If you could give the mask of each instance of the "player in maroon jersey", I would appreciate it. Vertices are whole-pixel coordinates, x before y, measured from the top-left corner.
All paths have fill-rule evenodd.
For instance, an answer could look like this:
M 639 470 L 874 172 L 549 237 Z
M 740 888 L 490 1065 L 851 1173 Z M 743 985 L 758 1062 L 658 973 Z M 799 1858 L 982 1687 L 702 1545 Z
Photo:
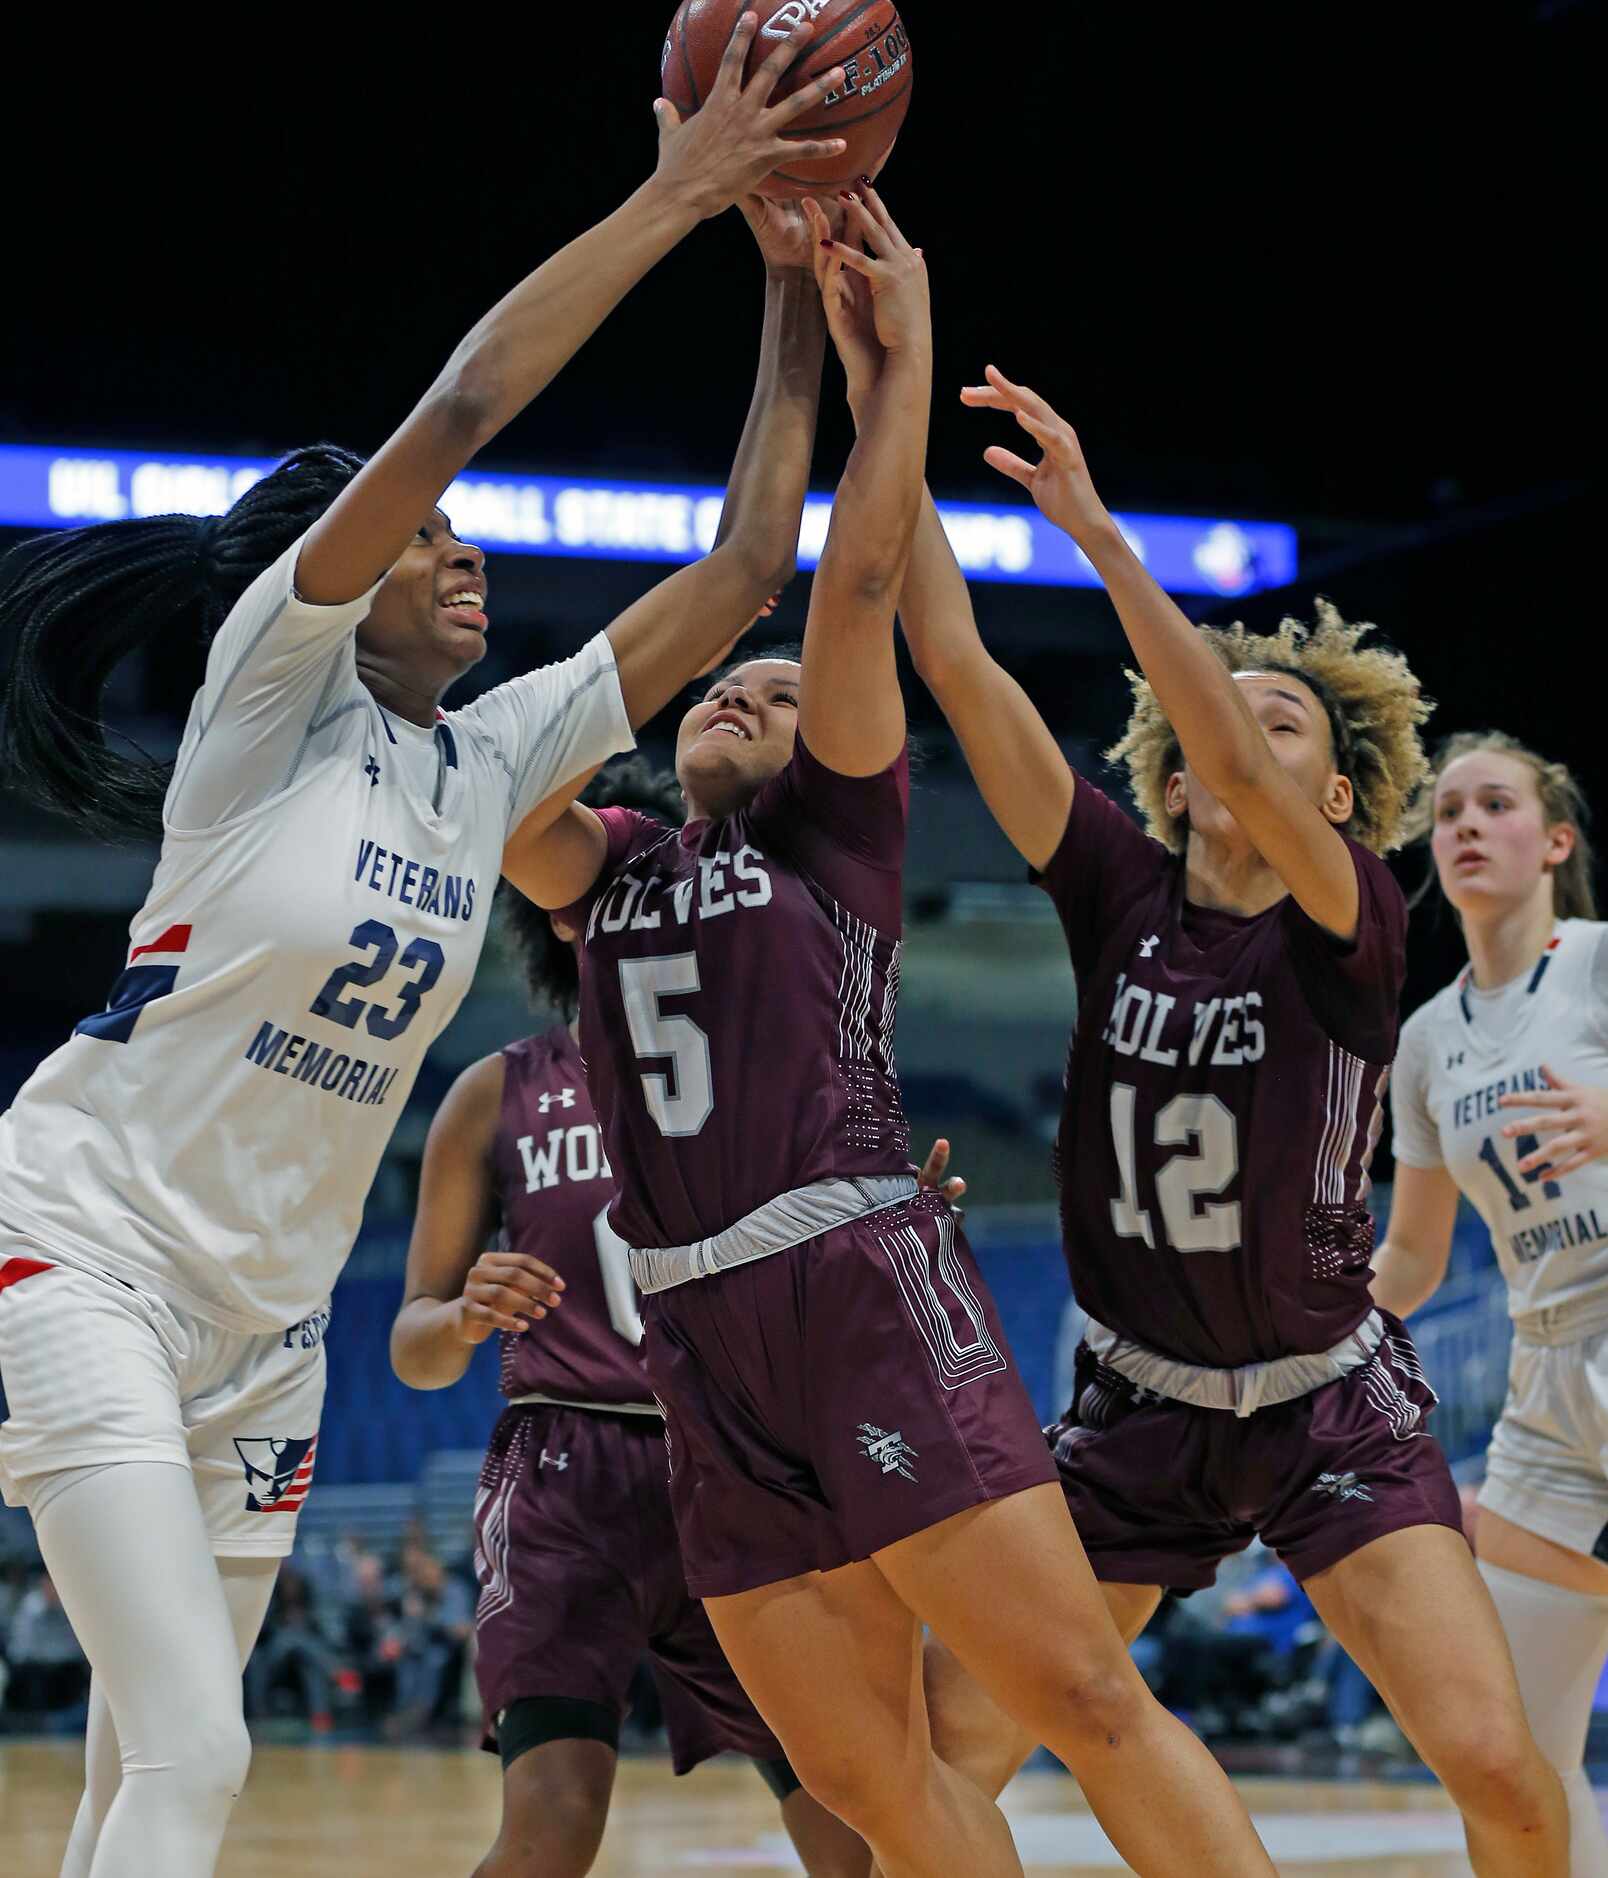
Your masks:
M 653 1661 L 678 1774 L 725 1750 L 749 1755 L 781 1802 L 782 1817 L 811 1878 L 865 1878 L 871 1859 L 862 1841 L 799 1786 L 777 1742 L 744 1694 L 681 1570 L 665 1471 L 664 1422 L 640 1360 L 641 1321 L 625 1248 L 606 1220 L 615 1189 L 574 1036 L 578 995 L 574 932 L 510 893 L 505 928 L 522 958 L 533 1001 L 567 1020 L 470 1066 L 447 1094 L 428 1138 L 404 1298 L 391 1339 L 396 1373 L 416 1388 L 446 1387 L 462 1375 L 477 1344 L 500 1333 L 502 1392 L 510 1401 L 492 1436 L 476 1502 L 478 1672 L 487 1746 L 502 1758 L 505 1806 L 499 1839 L 478 1870 L 482 1878 L 580 1878 L 592 1868 L 606 1823 L 630 1681 L 644 1654 Z M 583 799 L 680 820 L 681 796 L 674 778 L 633 757 L 606 769 Z
M 916 665 L 946 711 L 991 810 L 1058 907 L 1078 980 L 1079 1002 L 1058 1149 L 1064 1241 L 1076 1295 L 1089 1314 L 1073 1403 L 1051 1437 L 1069 1506 L 1118 1626 L 1137 1636 L 1167 1588 L 1197 1589 L 1256 1534 L 1277 1550 L 1463 1810 L 1471 1856 L 1480 1874 L 1560 1874 L 1568 1861 L 1563 1793 L 1528 1733 L 1506 1644 L 1464 1538 L 1450 1470 L 1424 1425 L 1434 1401 L 1404 1328 L 1371 1302 L 1368 1178 L 1404 976 L 1405 903 L 1380 855 L 1403 839 L 1403 809 L 1426 770 L 1416 728 L 1428 711 L 1407 664 L 1323 607 L 1315 630 L 1198 633 L 1157 587 L 1094 493 L 1075 434 L 1042 399 L 990 369 L 988 385 L 962 393 L 969 405 L 1011 413 L 1044 451 L 1036 465 L 996 447 L 986 454 L 1081 546 L 1108 588 L 1141 669 L 1124 756 L 1149 834 L 1069 767 L 1031 701 L 981 646 L 964 583 L 929 500 L 924 509 L 901 609 Z M 939 1650 L 928 1667 L 941 1745 L 995 1792 L 1031 1746 Z
M 811 601 L 802 664 L 756 657 L 718 678 L 682 722 L 677 763 L 691 818 L 683 829 L 623 810 L 575 809 L 504 855 L 509 879 L 583 928 L 581 1027 L 589 1080 L 621 1191 L 611 1214 L 643 1291 L 648 1372 L 667 1411 L 672 1495 L 689 1588 L 703 1599 L 728 1656 L 809 1789 L 870 1842 L 885 1878 L 1021 1872 L 1003 1816 L 932 1754 L 920 1674 L 922 1622 L 939 1631 L 1028 1727 L 1068 1761 L 1130 1864 L 1147 1875 L 1272 1872 L 1241 1803 L 1201 1745 L 1149 1698 L 1098 1598 L 989 1295 L 946 1203 L 916 1189 L 893 1061 L 908 774 L 892 624 L 921 496 L 931 378 L 930 318 L 924 264 L 870 189 L 849 208 L 855 240 L 824 247 L 828 289 L 849 274 L 872 365 L 855 398 L 859 438 L 843 476 Z M 845 345 L 843 300 L 827 303 Z

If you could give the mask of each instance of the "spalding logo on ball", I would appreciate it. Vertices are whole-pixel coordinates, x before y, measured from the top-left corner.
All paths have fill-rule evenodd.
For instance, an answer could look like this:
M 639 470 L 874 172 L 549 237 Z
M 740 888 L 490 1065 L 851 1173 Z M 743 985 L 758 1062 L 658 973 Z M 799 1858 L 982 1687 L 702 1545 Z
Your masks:
M 764 194 L 784 199 L 851 188 L 863 174 L 874 173 L 896 138 L 908 112 L 914 78 L 909 36 L 891 0 L 786 0 L 764 20 L 750 48 L 745 77 L 750 77 L 781 41 L 809 20 L 817 29 L 772 96 L 779 102 L 836 66 L 845 68 L 845 84 L 791 125 L 785 134 L 799 141 L 841 136 L 848 146 L 842 155 L 777 169 L 761 187 Z M 661 74 L 662 89 L 684 120 L 698 110 L 715 81 L 735 24 L 753 0 L 683 0 L 665 42 Z

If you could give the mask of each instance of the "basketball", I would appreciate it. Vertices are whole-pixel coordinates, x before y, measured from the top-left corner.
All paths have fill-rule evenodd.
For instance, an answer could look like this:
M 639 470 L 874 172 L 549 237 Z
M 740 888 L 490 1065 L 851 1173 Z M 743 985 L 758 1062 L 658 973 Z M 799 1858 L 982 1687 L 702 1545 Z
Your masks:
M 787 98 L 836 65 L 846 68 L 846 84 L 790 126 L 787 135 L 800 141 L 835 135 L 847 140 L 843 155 L 776 170 L 762 186 L 762 193 L 783 199 L 851 188 L 862 175 L 874 172 L 897 136 L 909 108 L 913 79 L 912 51 L 905 27 L 893 0 L 757 0 L 762 22 L 750 49 L 745 76 L 751 76 L 783 40 L 808 19 L 817 30 L 774 94 L 775 101 Z M 665 41 L 661 74 L 662 91 L 685 120 L 698 110 L 714 84 L 735 24 L 752 0 L 682 0 Z

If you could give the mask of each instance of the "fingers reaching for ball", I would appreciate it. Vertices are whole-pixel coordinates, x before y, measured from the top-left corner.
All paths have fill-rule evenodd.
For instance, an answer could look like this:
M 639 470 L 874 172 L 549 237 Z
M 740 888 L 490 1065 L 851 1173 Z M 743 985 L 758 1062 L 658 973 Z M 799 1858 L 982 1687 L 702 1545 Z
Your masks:
M 1044 515 L 1078 541 L 1083 542 L 1096 530 L 1111 527 L 1111 518 L 1095 492 L 1077 434 L 1045 399 L 1028 387 L 1010 380 L 993 365 L 986 368 L 986 384 L 962 388 L 961 400 L 970 407 L 1008 413 L 1040 447 L 1044 455 L 1036 464 L 998 445 L 988 447 L 983 456 L 988 465 L 1027 489 Z
M 817 107 L 846 80 L 842 66 L 835 66 L 773 106 L 771 95 L 816 29 L 808 20 L 797 27 L 763 60 L 751 78 L 743 78 L 759 21 L 751 10 L 740 16 L 727 44 L 714 85 L 694 115 L 686 122 L 672 101 L 662 98 L 654 104 L 661 137 L 656 179 L 699 218 L 707 218 L 754 192 L 783 161 L 806 161 L 839 157 L 847 147 L 842 137 L 809 138 L 782 134 L 801 116 Z
M 927 273 L 922 251 L 910 245 L 878 192 L 862 178 L 859 188 L 845 194 L 846 218 L 843 238 L 823 241 L 825 252 L 865 282 L 870 294 L 877 339 L 888 353 L 920 341 L 931 345 L 931 320 Z

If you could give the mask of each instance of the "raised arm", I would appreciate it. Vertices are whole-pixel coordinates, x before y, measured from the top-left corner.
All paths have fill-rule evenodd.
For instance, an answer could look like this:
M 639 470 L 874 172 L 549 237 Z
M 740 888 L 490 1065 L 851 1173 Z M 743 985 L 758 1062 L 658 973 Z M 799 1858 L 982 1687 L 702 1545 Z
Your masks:
M 1224 666 L 1145 569 L 1096 494 L 1075 431 L 1040 396 L 989 366 L 987 385 L 964 389 L 962 399 L 971 405 L 1010 413 L 1044 451 L 1035 465 L 997 446 L 985 452 L 990 465 L 1027 488 L 1043 513 L 1078 544 L 1099 574 L 1116 609 L 1132 649 L 1195 774 L 1245 831 L 1258 851 L 1312 921 L 1347 942 L 1357 935 L 1359 891 L 1352 857 L 1335 827 L 1276 762 L 1263 731 Z
M 1020 684 L 989 654 L 978 633 L 968 588 L 930 494 L 925 494 L 900 601 L 900 618 L 916 670 L 933 694 L 960 743 L 985 802 L 1009 840 L 1031 866 L 1042 869 L 1053 856 L 1065 832 L 1075 786 L 1074 774 L 1039 712 Z
M 925 262 L 920 250 L 910 246 L 872 186 L 850 201 L 843 240 L 826 239 L 822 295 L 848 292 L 868 311 L 880 360 L 856 412 L 859 434 L 837 490 L 827 542 L 815 576 L 805 638 L 800 700 L 800 733 L 811 752 L 828 768 L 847 776 L 875 775 L 894 761 L 905 743 L 906 726 L 893 643 L 893 622 L 920 511 L 930 415 L 932 359 L 931 315 Z
M 476 1347 L 498 1329 L 521 1334 L 560 1302 L 563 1280 L 545 1263 L 525 1255 L 485 1250 L 497 1219 L 492 1157 L 503 1093 L 504 1063 L 500 1054 L 475 1063 L 456 1080 L 433 1121 L 426 1144 L 415 1222 L 407 1259 L 404 1295 L 391 1335 L 391 1363 L 400 1380 L 417 1389 L 444 1388 L 462 1378 Z
M 464 339 L 424 398 L 315 525 L 302 549 L 295 578 L 302 597 L 316 604 L 340 604 L 361 596 L 396 562 L 453 478 L 548 384 L 638 281 L 698 224 L 748 193 L 781 161 L 842 152 L 843 140 L 785 141 L 782 131 L 844 81 L 839 67 L 773 108 L 766 101 L 814 29 L 807 22 L 779 44 L 746 85 L 741 74 L 759 19 L 750 11 L 739 19 L 711 95 L 686 126 L 666 99 L 656 102 L 660 143 L 656 172 L 620 209 L 550 259 L 487 314 Z
M 647 721 L 732 643 L 794 573 L 800 523 L 814 445 L 827 328 L 813 277 L 810 230 L 798 206 L 751 197 L 740 205 L 756 235 L 765 264 L 765 304 L 759 363 L 753 398 L 732 469 L 715 546 L 710 554 L 655 586 L 608 627 L 626 708 L 633 728 Z

